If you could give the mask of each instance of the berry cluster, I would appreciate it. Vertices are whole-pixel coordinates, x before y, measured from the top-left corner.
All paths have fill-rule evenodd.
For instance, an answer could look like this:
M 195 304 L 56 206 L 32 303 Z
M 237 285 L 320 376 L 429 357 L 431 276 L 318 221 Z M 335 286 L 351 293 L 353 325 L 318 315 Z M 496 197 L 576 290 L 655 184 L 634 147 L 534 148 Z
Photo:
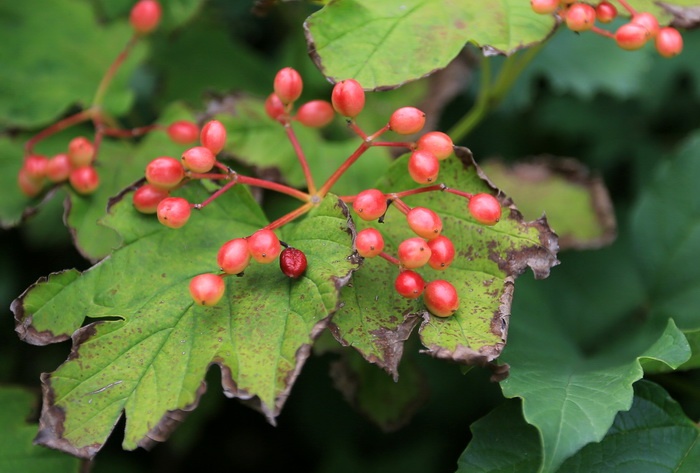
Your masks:
M 578 32 L 589 31 L 614 39 L 618 46 L 626 50 L 636 50 L 641 48 L 648 42 L 653 40 L 657 51 L 662 57 L 672 57 L 679 54 L 683 48 L 683 39 L 678 30 L 672 27 L 661 27 L 657 19 L 653 14 L 646 12 L 638 12 L 624 0 L 618 0 L 631 17 L 630 21 L 620 26 L 614 33 L 596 26 L 596 22 L 606 24 L 612 22 L 618 15 L 617 9 L 610 1 L 601 1 L 595 5 L 574 0 L 530 0 L 531 6 L 534 11 L 541 14 L 557 13 L 570 30 Z
M 303 202 L 300 207 L 248 236 L 231 239 L 222 245 L 217 254 L 217 272 L 196 275 L 190 282 L 190 293 L 197 304 L 209 306 L 219 303 L 225 292 L 224 276 L 241 275 L 252 261 L 266 265 L 278 259 L 282 273 L 291 278 L 300 278 L 307 268 L 307 258 L 303 252 L 280 241 L 274 230 L 306 213 L 323 199 L 344 172 L 371 146 L 389 146 L 409 149 L 408 174 L 421 187 L 392 193 L 385 193 L 377 189 L 367 189 L 355 195 L 341 197 L 344 202 L 352 205 L 355 214 L 362 220 L 383 222 L 390 204 L 405 216 L 407 225 L 416 235 L 398 244 L 396 258 L 385 251 L 384 237 L 376 228 L 367 228 L 358 232 L 355 242 L 356 251 L 364 258 L 381 257 L 399 269 L 394 286 L 400 296 L 413 299 L 423 296 L 426 308 L 436 316 L 445 317 L 454 313 L 460 305 L 457 290 L 445 278 L 426 282 L 417 270 L 426 265 L 438 271 L 446 271 L 455 258 L 455 249 L 451 240 L 442 233 L 442 220 L 434 211 L 425 207 L 409 207 L 403 200 L 406 196 L 434 191 L 451 193 L 468 199 L 467 209 L 475 221 L 484 225 L 495 225 L 501 217 L 501 207 L 496 197 L 485 193 L 471 194 L 436 183 L 441 161 L 453 155 L 453 143 L 448 135 L 437 131 L 425 133 L 414 141 L 378 141 L 379 137 L 388 131 L 401 135 L 411 135 L 421 132 L 425 123 L 425 113 L 414 107 L 401 107 L 392 113 L 386 125 L 371 135 L 366 134 L 355 121 L 365 106 L 365 91 L 357 81 L 349 79 L 337 83 L 333 88 L 330 101 L 313 100 L 294 107 L 303 90 L 303 80 L 296 70 L 286 66 L 276 74 L 273 83 L 274 91 L 265 99 L 265 109 L 268 116 L 282 125 L 293 147 L 306 178 L 307 192 L 274 182 L 242 175 L 222 163 L 217 157 L 226 143 L 226 130 L 220 121 L 210 120 L 202 128 L 199 138 L 200 145 L 185 150 L 180 159 L 166 156 L 157 157 L 148 164 L 145 171 L 145 183 L 133 193 L 133 205 L 142 213 L 155 213 L 161 223 L 171 228 L 178 228 L 186 224 L 193 210 L 201 210 L 236 184 L 244 184 L 284 193 Z M 306 158 L 293 130 L 295 122 L 310 127 L 323 127 L 334 119 L 336 112 L 346 118 L 348 126 L 362 140 L 356 151 L 343 162 L 321 187 L 317 188 L 311 176 Z M 206 179 L 220 182 L 221 187 L 202 203 L 191 203 L 183 198 L 169 195 L 174 190 L 196 179 Z

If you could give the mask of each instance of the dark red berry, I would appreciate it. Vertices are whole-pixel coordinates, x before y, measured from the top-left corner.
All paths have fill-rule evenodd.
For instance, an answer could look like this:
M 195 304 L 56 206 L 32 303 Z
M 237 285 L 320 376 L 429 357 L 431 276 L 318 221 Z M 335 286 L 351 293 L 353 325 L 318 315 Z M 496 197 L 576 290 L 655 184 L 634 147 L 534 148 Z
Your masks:
M 280 268 L 285 275 L 295 279 L 300 277 L 305 271 L 307 267 L 307 260 L 305 254 L 299 249 L 291 247 L 286 247 L 280 254 Z

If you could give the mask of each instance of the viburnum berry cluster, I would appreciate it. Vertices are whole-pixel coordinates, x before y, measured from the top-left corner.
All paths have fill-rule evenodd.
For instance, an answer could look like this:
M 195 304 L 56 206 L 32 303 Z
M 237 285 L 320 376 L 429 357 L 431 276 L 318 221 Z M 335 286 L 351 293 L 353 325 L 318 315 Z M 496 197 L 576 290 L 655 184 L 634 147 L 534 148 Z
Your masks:
M 442 234 L 442 220 L 436 212 L 426 207 L 411 207 L 403 201 L 408 196 L 428 192 L 447 192 L 467 199 L 465 209 L 479 225 L 495 225 L 501 217 L 501 205 L 493 195 L 485 193 L 474 194 L 451 188 L 438 182 L 440 162 L 453 155 L 454 146 L 450 137 L 440 131 L 430 131 L 411 141 L 379 141 L 381 136 L 389 132 L 405 136 L 420 133 L 425 125 L 425 113 L 414 107 L 401 107 L 394 111 L 385 126 L 369 135 L 358 125 L 356 118 L 365 108 L 365 91 L 355 79 L 342 80 L 334 85 L 330 101 L 314 100 L 296 106 L 303 89 L 303 81 L 299 73 L 289 66 L 278 71 L 273 81 L 273 90 L 264 102 L 268 117 L 281 124 L 294 150 L 306 179 L 306 190 L 301 190 L 279 183 L 240 174 L 221 161 L 227 138 L 227 131 L 219 120 L 212 119 L 203 124 L 197 145 L 184 150 L 180 158 L 165 156 L 156 157 L 146 166 L 144 183 L 133 194 L 134 207 L 144 213 L 155 213 L 162 224 L 171 228 L 180 228 L 188 222 L 193 210 L 201 210 L 234 186 L 241 184 L 284 193 L 303 202 L 298 208 L 249 235 L 233 238 L 223 243 L 217 254 L 215 271 L 195 276 L 190 282 L 190 293 L 197 304 L 208 306 L 218 304 L 225 292 L 224 278 L 234 275 L 242 276 L 250 264 L 269 264 L 279 259 L 280 272 L 291 278 L 301 278 L 307 269 L 308 262 L 305 253 L 280 240 L 275 230 L 303 215 L 321 202 L 341 176 L 372 146 L 404 148 L 410 152 L 407 170 L 417 187 L 393 192 L 386 192 L 372 188 L 341 198 L 361 221 L 383 223 L 388 209 L 392 207 L 405 216 L 405 223 L 415 235 L 402 241 L 391 255 L 387 250 L 382 233 L 374 226 L 357 231 L 354 248 L 362 258 L 380 257 L 398 269 L 394 287 L 401 296 L 411 299 L 422 297 L 426 308 L 436 316 L 447 317 L 460 307 L 456 288 L 445 278 L 426 282 L 417 270 L 426 265 L 438 271 L 447 271 L 456 256 L 455 248 L 449 237 Z M 319 188 L 315 185 L 303 150 L 294 131 L 295 122 L 310 127 L 321 127 L 329 124 L 337 114 L 345 117 L 348 127 L 362 140 L 357 148 Z M 200 179 L 218 182 L 221 186 L 203 202 L 194 203 L 171 194 L 174 190 Z
M 638 12 L 625 0 L 618 1 L 630 16 L 630 20 L 617 28 L 614 32 L 598 27 L 598 23 L 606 24 L 612 22 L 618 15 L 618 9 L 610 2 L 605 0 L 594 4 L 572 0 L 530 0 L 531 6 L 536 13 L 545 14 L 557 14 L 570 30 L 578 32 L 589 31 L 614 39 L 618 46 L 626 50 L 637 50 L 646 45 L 649 41 L 653 41 L 656 49 L 662 57 L 671 57 L 680 54 L 683 48 L 683 40 L 679 31 L 671 26 L 661 27 L 658 20 L 653 14 L 646 12 Z

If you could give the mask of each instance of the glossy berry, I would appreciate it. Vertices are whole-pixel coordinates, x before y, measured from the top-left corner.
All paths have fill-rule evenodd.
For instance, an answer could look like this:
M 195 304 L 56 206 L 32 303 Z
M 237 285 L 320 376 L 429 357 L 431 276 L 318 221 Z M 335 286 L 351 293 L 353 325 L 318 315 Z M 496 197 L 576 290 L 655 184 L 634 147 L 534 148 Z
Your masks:
M 38 181 L 30 177 L 27 173 L 26 169 L 22 167 L 19 172 L 17 176 L 17 183 L 22 193 L 28 197 L 35 197 L 40 194 L 43 189 L 43 185 L 42 181 Z
M 659 24 L 657 18 L 653 14 L 645 12 L 641 12 L 632 16 L 631 23 L 639 25 L 643 27 L 647 30 L 647 37 L 652 38 L 656 37 L 660 29 Z
M 195 173 L 205 173 L 211 170 L 216 162 L 216 158 L 210 149 L 203 146 L 195 146 L 185 151 L 182 156 L 182 165 L 187 169 Z
M 193 122 L 185 120 L 181 120 L 171 123 L 166 130 L 168 135 L 173 142 L 179 144 L 187 144 L 194 143 L 199 138 L 200 132 L 199 127 Z
M 67 153 L 72 167 L 79 167 L 88 165 L 92 163 L 95 151 L 93 143 L 85 137 L 81 136 L 72 139 L 69 143 Z
M 181 163 L 176 159 L 171 157 L 163 156 L 154 159 L 146 166 L 145 175 L 147 182 L 154 186 L 164 189 L 171 189 L 177 186 L 185 176 L 185 172 Z
M 441 235 L 442 227 L 442 222 L 439 216 L 433 211 L 424 207 L 414 207 L 406 213 L 407 222 L 412 231 L 419 236 L 429 240 L 436 238 Z
M 453 261 L 455 256 L 455 249 L 451 240 L 447 236 L 441 235 L 434 239 L 429 241 L 428 240 L 428 245 L 431 250 L 431 256 L 427 264 L 433 269 L 441 271 L 447 269 Z
M 429 184 L 435 182 L 439 173 L 439 162 L 435 156 L 431 152 L 417 150 L 413 152 L 409 158 L 408 165 L 408 172 L 414 181 L 419 184 Z
M 132 8 L 130 14 L 130 22 L 134 30 L 140 34 L 147 34 L 154 30 L 158 25 L 160 21 L 162 13 L 161 7 L 158 1 L 152 0 L 139 0 Z
M 261 229 L 248 237 L 248 247 L 251 255 L 257 262 L 267 264 L 275 260 L 280 253 L 281 249 L 280 241 L 273 231 L 266 229 Z
M 190 293 L 195 303 L 204 306 L 212 306 L 217 304 L 222 298 L 225 292 L 225 283 L 222 277 L 217 274 L 206 273 L 195 276 L 190 282 L 189 287 Z
M 423 293 L 425 286 L 425 281 L 419 274 L 411 270 L 403 270 L 398 275 L 394 283 L 395 290 L 403 297 L 410 299 L 416 299 Z
M 335 112 L 330 102 L 323 100 L 312 100 L 301 105 L 298 109 L 295 116 L 296 119 L 305 126 L 315 128 L 323 127 L 331 123 L 335 115 Z
M 615 40 L 619 47 L 626 50 L 636 50 L 642 48 L 646 43 L 648 39 L 648 34 L 647 29 L 642 26 L 632 23 L 626 23 L 619 27 L 614 34 Z
M 25 157 L 23 166 L 28 177 L 36 181 L 42 181 L 46 177 L 47 173 L 47 168 L 49 160 L 46 156 L 40 155 L 30 155 Z
M 63 153 L 60 153 L 49 159 L 46 166 L 46 177 L 52 182 L 62 182 L 68 179 L 71 169 L 70 161 L 67 154 Z
M 459 299 L 456 290 L 452 284 L 444 280 L 435 280 L 428 283 L 425 288 L 423 296 L 423 300 L 429 312 L 438 317 L 447 317 L 453 315 L 455 311 L 459 308 Z
M 660 29 L 656 38 L 655 39 L 655 46 L 660 55 L 667 58 L 679 55 L 683 48 L 683 39 L 679 31 L 672 27 L 665 27 Z
M 416 133 L 422 130 L 425 124 L 425 113 L 414 107 L 403 107 L 394 111 L 390 117 L 389 122 L 390 129 L 398 134 L 407 135 Z
M 69 181 L 74 190 L 80 194 L 85 195 L 91 194 L 97 190 L 100 181 L 99 176 L 96 170 L 93 166 L 87 165 L 73 169 L 69 175 Z
M 596 7 L 596 18 L 598 22 L 605 23 L 609 23 L 613 21 L 616 17 L 618 13 L 617 8 L 613 4 L 608 1 L 601 1 Z
M 373 228 L 367 228 L 358 232 L 356 237 L 355 244 L 358 253 L 363 257 L 369 258 L 377 256 L 383 251 L 385 243 L 383 237 L 379 231 Z
M 439 160 L 444 160 L 453 154 L 453 141 L 447 134 L 437 131 L 433 131 L 424 134 L 416 141 L 416 150 L 428 152 L 432 154 Z
M 191 207 L 189 203 L 186 199 L 178 197 L 167 197 L 158 204 L 156 213 L 159 221 L 168 228 L 179 228 L 185 225 L 189 219 L 191 214 Z
M 217 264 L 225 273 L 232 274 L 241 274 L 250 263 L 251 256 L 249 251 L 248 242 L 245 238 L 235 238 L 222 245 L 217 254 Z
M 215 155 L 219 153 L 223 149 L 226 142 L 227 134 L 225 127 L 219 120 L 209 120 L 202 128 L 200 136 L 200 141 L 203 146 L 211 151 Z
M 596 10 L 591 6 L 584 3 L 575 3 L 566 11 L 565 19 L 567 26 L 570 30 L 578 32 L 589 30 L 594 26 L 596 17 Z
M 291 247 L 286 247 L 280 254 L 280 270 L 288 277 L 296 279 L 302 276 L 307 267 L 307 260 L 305 254 L 299 249 Z
M 559 0 L 531 0 L 530 3 L 533 11 L 539 14 L 547 14 L 555 12 L 559 6 Z
M 146 214 L 152 214 L 156 213 L 159 203 L 166 198 L 169 197 L 169 191 L 149 184 L 145 184 L 136 189 L 132 196 L 132 202 L 135 208 L 140 212 Z
M 376 189 L 368 189 L 359 193 L 356 197 L 353 203 L 353 209 L 361 219 L 368 221 L 377 219 L 383 215 L 387 209 L 387 200 L 384 194 L 380 191 Z
M 425 265 L 431 257 L 431 251 L 426 241 L 419 237 L 413 237 L 405 240 L 400 243 L 397 250 L 398 258 L 403 268 L 410 269 L 414 269 Z
M 331 102 L 334 109 L 341 115 L 345 117 L 352 118 L 356 117 L 364 109 L 365 101 L 365 93 L 359 82 L 353 79 L 346 79 L 335 84 L 332 91 L 331 98 Z
M 273 82 L 274 92 L 283 104 L 288 104 L 293 102 L 298 99 L 302 92 L 303 86 L 303 82 L 299 73 L 294 69 L 290 67 L 286 67 L 277 72 Z
M 285 107 L 283 103 L 275 93 L 271 93 L 267 98 L 264 104 L 265 110 L 267 115 L 274 120 L 282 122 L 284 118 L 286 112 Z
M 484 193 L 474 194 L 469 201 L 468 208 L 473 218 L 484 225 L 495 225 L 500 219 L 502 211 L 500 204 L 494 196 Z

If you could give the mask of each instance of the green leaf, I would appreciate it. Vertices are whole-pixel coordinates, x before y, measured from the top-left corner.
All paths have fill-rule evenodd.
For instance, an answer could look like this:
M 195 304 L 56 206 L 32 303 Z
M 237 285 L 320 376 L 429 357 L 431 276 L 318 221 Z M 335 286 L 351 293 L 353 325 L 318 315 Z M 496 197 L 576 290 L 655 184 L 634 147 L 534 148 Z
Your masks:
M 66 454 L 58 452 L 32 444 L 36 433 L 36 424 L 27 424 L 27 418 L 37 410 L 35 395 L 19 387 L 2 386 L 0 390 L 0 404 L 4 407 L 0 412 L 0 423 L 3 427 L 0 431 L 0 471 L 7 472 L 44 473 L 48 470 L 54 473 L 76 473 L 81 470 L 79 460 Z
M 392 286 L 398 272 L 396 267 L 379 258 L 365 259 L 362 270 L 353 274 L 352 283 L 343 289 L 343 306 L 338 317 L 334 318 L 334 333 L 339 341 L 360 351 L 366 359 L 378 364 L 396 377 L 397 364 L 402 355 L 403 343 L 415 325 L 421 321 L 420 336 L 430 355 L 468 364 L 493 362 L 499 355 L 505 343 L 514 279 L 530 266 L 539 278 L 547 277 L 551 266 L 556 264 L 556 238 L 543 221 L 525 223 L 518 211 L 506 201 L 503 218 L 495 227 L 485 227 L 476 223 L 469 214 L 463 197 L 441 192 L 429 192 L 404 198 L 406 205 L 428 207 L 440 215 L 443 223 L 443 234 L 452 239 L 458 256 L 446 272 L 439 272 L 428 267 L 418 270 L 426 280 L 446 279 L 455 285 L 460 298 L 460 309 L 451 317 L 444 319 L 428 316 L 421 299 L 407 300 L 398 295 Z M 449 187 L 474 193 L 491 191 L 466 148 L 457 148 L 458 155 L 441 162 L 439 180 Z M 404 215 L 390 206 L 383 224 L 374 224 L 382 233 L 386 242 L 385 252 L 394 255 L 401 240 L 414 235 L 405 223 Z M 403 191 L 417 187 L 407 172 L 407 155 L 395 162 L 377 187 L 387 193 Z M 358 228 L 368 224 L 357 222 Z
M 486 54 L 510 54 L 524 47 L 542 41 L 555 27 L 554 16 L 535 14 L 528 3 L 517 0 L 509 0 L 498 2 L 451 2 L 443 0 L 389 0 L 378 2 L 371 0 L 342 0 L 330 3 L 307 19 L 305 27 L 312 56 L 321 71 L 333 81 L 349 78 L 357 79 L 366 89 L 394 87 L 411 80 L 417 79 L 445 66 L 470 42 L 483 49 Z
M 194 409 L 205 388 L 203 380 L 208 367 L 216 363 L 221 369 L 225 395 L 252 400 L 273 424 L 310 350 L 311 345 L 338 304 L 339 289 L 356 266 L 348 256 L 352 253 L 346 208 L 330 195 L 302 221 L 284 227 L 283 240 L 307 253 L 308 267 L 304 277 L 294 281 L 284 276 L 276 265 L 251 264 L 243 277 L 226 278 L 227 294 L 223 302 L 208 308 L 194 305 L 187 286 L 194 275 L 215 270 L 218 247 L 231 238 L 248 235 L 267 223 L 261 211 L 246 189 L 238 185 L 191 218 L 186 226 L 177 230 L 165 228 L 153 217 L 137 213 L 127 196 L 114 206 L 106 222 L 120 233 L 125 244 L 108 258 L 81 275 L 74 271 L 61 273 L 33 286 L 12 304 L 19 331 L 26 341 L 39 344 L 50 343 L 66 338 L 57 334 L 71 334 L 74 346 L 68 360 L 54 372 L 43 376 L 44 404 L 40 443 L 83 457 L 92 457 L 103 445 L 123 411 L 127 419 L 123 446 L 127 449 L 150 445 L 156 440 L 164 440 L 185 412 Z M 202 202 L 209 194 L 201 184 L 193 183 L 177 191 L 191 202 Z
M 0 43 L 14 46 L 0 49 L 0 126 L 35 127 L 45 125 L 56 119 L 72 105 L 88 106 L 105 72 L 127 43 L 132 34 L 130 26 L 124 22 L 101 26 L 96 22 L 89 2 L 27 0 L 20 2 L 4 2 L 0 7 Z M 126 84 L 134 68 L 144 57 L 145 49 L 139 45 L 129 56 L 117 75 L 106 98 L 103 108 L 115 115 L 123 114 L 132 104 L 133 94 Z

